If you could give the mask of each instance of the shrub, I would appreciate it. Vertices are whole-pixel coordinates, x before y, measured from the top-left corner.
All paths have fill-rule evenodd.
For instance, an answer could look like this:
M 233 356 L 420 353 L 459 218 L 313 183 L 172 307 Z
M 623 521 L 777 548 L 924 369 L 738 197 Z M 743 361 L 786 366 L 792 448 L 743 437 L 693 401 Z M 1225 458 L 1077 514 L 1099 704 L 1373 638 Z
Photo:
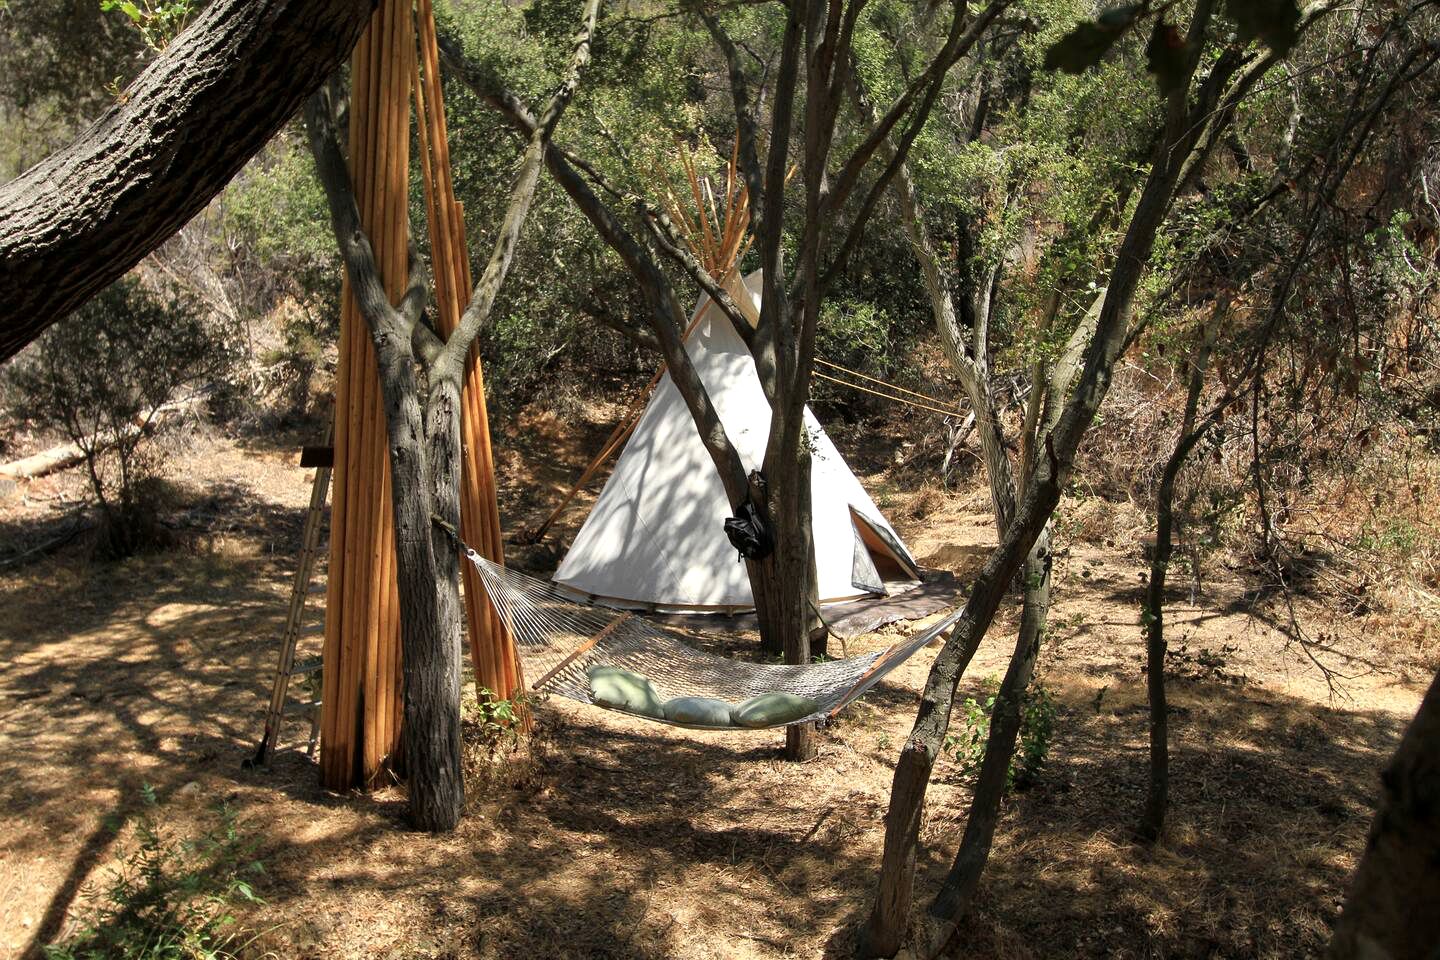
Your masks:
M 227 806 L 218 807 L 218 823 L 196 839 L 175 840 L 160 827 L 161 813 L 153 788 L 146 786 L 141 789 L 142 812 L 135 821 L 136 840 L 133 849 L 122 849 L 116 856 L 107 884 L 89 895 L 75 934 L 45 948 L 46 960 L 225 960 L 232 957 L 238 930 L 231 906 L 240 902 L 261 903 L 250 885 L 253 878 L 264 873 L 261 862 L 253 858 L 255 843 L 242 837 L 234 811 Z
M 228 358 L 223 342 L 191 301 L 157 294 L 129 277 L 114 284 L 69 317 L 53 326 L 8 369 L 12 412 L 62 433 L 82 451 L 92 490 L 104 522 L 97 548 L 102 558 L 121 558 L 163 542 L 157 518 L 158 472 L 149 439 L 165 406 L 181 388 L 200 383 L 224 370 Z
M 478 688 L 476 707 L 473 713 L 473 718 L 479 730 L 481 742 L 490 753 L 502 746 L 515 746 L 519 740 L 521 714 L 528 704 L 528 698 L 518 694 L 514 699 L 502 698 L 484 686 Z
M 1056 709 L 1052 694 L 1040 679 L 1032 679 L 1021 705 L 1021 723 L 1017 746 L 1007 772 L 1007 790 L 1014 788 L 1025 789 L 1035 783 L 1047 757 L 1054 732 Z M 972 697 L 964 699 L 962 706 L 961 732 L 946 735 L 943 749 L 952 755 L 964 777 L 977 776 L 985 757 L 998 684 L 991 678 L 984 683 L 989 692 L 981 701 Z

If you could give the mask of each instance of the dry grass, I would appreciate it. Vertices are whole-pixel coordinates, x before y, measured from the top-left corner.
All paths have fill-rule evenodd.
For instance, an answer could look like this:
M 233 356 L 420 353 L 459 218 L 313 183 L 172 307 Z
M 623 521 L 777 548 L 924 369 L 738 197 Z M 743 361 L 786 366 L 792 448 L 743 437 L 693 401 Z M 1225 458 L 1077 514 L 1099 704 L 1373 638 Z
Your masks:
M 778 760 L 778 737 L 764 731 L 711 734 L 665 728 L 558 701 L 538 705 L 538 734 L 524 748 L 492 757 L 470 732 L 470 813 L 456 835 L 436 838 L 405 831 L 399 789 L 366 796 L 325 794 L 304 757 L 286 752 L 269 771 L 241 771 L 258 731 L 307 484 L 285 456 L 217 440 L 196 456 L 190 481 L 214 518 L 193 549 L 99 568 L 67 553 L 21 569 L 0 585 L 0 957 L 17 955 L 61 930 L 78 894 L 114 851 L 104 817 L 129 810 L 141 781 L 156 784 L 175 830 L 193 829 L 213 801 L 229 797 L 259 834 L 270 873 L 259 892 L 269 903 L 244 915 L 263 947 L 282 957 L 806 958 L 847 956 L 872 893 L 890 780 L 933 649 L 921 653 L 827 731 L 819 759 L 797 767 Z M 1174 642 L 1214 654 L 1240 683 L 1203 670 L 1175 684 L 1175 809 L 1170 842 L 1154 852 L 1133 845 L 1128 830 L 1141 802 L 1146 721 L 1134 610 L 1143 563 L 1126 533 L 1134 518 L 1095 506 L 1057 565 L 1055 621 L 1041 666 L 1061 708 L 1053 754 L 1037 786 L 1008 800 L 978 915 L 966 929 L 963 957 L 1291 957 L 1317 954 L 1367 827 L 1379 769 L 1420 695 L 1382 656 L 1338 698 L 1280 632 L 1248 615 L 1249 583 L 1236 571 L 1210 577 L 1200 604 L 1174 603 Z M 894 473 L 895 519 L 922 562 L 970 574 L 995 538 L 983 489 L 952 495 L 917 488 Z M 502 440 L 507 523 L 534 522 L 607 426 L 599 416 L 574 438 L 560 422 L 531 421 L 533 435 Z M 947 759 L 932 784 L 920 868 L 920 904 L 941 880 L 962 829 L 969 787 Z M 966 695 L 1003 670 L 1015 611 L 1006 609 L 963 684 Z M 0 519 L 19 531 L 43 505 L 14 506 Z M 540 458 L 567 436 L 563 462 Z M 561 530 L 573 530 L 585 513 L 579 506 Z M 850 644 L 884 646 L 885 633 Z

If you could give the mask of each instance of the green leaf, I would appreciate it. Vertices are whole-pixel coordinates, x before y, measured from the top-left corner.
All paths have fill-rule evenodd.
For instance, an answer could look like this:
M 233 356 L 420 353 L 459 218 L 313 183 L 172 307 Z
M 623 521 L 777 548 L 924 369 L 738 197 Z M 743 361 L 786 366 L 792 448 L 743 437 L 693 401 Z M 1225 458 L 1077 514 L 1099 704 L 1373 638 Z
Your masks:
M 1155 77 L 1162 95 L 1167 95 L 1183 87 L 1187 80 L 1187 64 L 1189 48 L 1179 31 L 1162 17 L 1157 20 L 1146 48 L 1147 68 Z
M 1240 38 L 1244 40 L 1258 39 L 1276 53 L 1282 55 L 1287 53 L 1297 40 L 1300 11 L 1296 0 L 1229 0 L 1226 5 L 1227 14 L 1236 24 Z
M 141 11 L 136 4 L 127 0 L 119 0 L 118 5 L 119 9 L 133 21 L 137 23 L 144 19 Z
M 1067 73 L 1078 74 L 1090 67 L 1097 65 L 1118 39 L 1128 31 L 1143 8 L 1141 4 L 1107 9 L 1095 21 L 1083 21 L 1048 49 L 1043 66 L 1049 70 L 1058 69 Z

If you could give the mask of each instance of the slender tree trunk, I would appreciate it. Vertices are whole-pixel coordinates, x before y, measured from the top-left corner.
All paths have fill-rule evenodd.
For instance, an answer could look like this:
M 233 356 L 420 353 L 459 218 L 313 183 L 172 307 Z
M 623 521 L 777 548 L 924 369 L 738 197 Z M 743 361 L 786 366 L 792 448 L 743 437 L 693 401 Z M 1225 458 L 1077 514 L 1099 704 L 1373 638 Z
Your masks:
M 1149 773 L 1146 804 L 1137 833 L 1144 843 L 1155 843 L 1162 834 L 1168 803 L 1169 770 L 1168 765 L 1168 707 L 1165 676 L 1167 642 L 1164 633 L 1164 594 L 1168 569 L 1173 550 L 1173 480 L 1181 464 L 1173 454 L 1166 468 L 1157 497 L 1156 512 L 1156 541 L 1152 560 L 1144 614 L 1146 625 L 1146 677 L 1150 716 L 1149 731 Z
M 1169 770 L 1168 741 L 1168 710 L 1165 674 L 1167 643 L 1164 632 L 1164 597 L 1169 565 L 1173 555 L 1174 514 L 1173 503 L 1176 480 L 1189 454 L 1215 421 L 1210 417 L 1197 431 L 1195 423 L 1200 395 L 1203 390 L 1210 357 L 1221 319 L 1228 308 L 1228 300 L 1217 303 L 1214 317 L 1201 332 L 1193 361 L 1179 439 L 1164 469 L 1156 500 L 1156 536 L 1144 611 L 1146 627 L 1146 673 L 1150 715 L 1149 744 L 1149 773 L 1146 804 L 1137 832 L 1143 842 L 1154 844 L 1162 835 L 1168 803 Z
M 1009 782 L 1009 771 L 1022 723 L 1025 696 L 1033 674 L 1048 615 L 1052 564 L 1050 529 L 1045 529 L 1032 548 L 1024 565 L 1024 599 L 1020 629 L 1007 672 L 997 693 L 991 717 L 985 753 L 967 817 L 966 828 L 955 860 L 929 912 L 936 925 L 930 940 L 928 956 L 937 956 L 969 911 L 991 850 L 1000 810 Z
M 1382 777 L 1383 796 L 1326 956 L 1332 960 L 1433 960 L 1440 952 L 1440 837 L 1440 675 L 1436 677 Z

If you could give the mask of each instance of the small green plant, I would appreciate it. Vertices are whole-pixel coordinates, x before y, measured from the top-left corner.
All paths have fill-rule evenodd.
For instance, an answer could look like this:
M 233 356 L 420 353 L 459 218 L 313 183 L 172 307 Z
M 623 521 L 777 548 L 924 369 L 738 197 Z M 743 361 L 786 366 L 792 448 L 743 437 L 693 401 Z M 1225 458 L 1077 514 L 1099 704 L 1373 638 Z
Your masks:
M 1021 705 L 1021 721 L 1017 747 L 1008 768 L 1006 789 L 1026 789 L 1036 781 L 1047 757 L 1054 733 L 1057 712 L 1052 693 L 1039 679 L 1032 679 Z M 968 777 L 977 775 L 984 761 L 998 684 L 992 677 L 983 682 L 987 692 L 980 700 L 970 696 L 963 701 L 960 733 L 946 734 L 943 748 L 958 764 L 962 775 Z
M 1053 695 L 1043 683 L 1037 680 L 1031 683 L 1022 706 L 1021 737 L 1016 755 L 1012 760 L 1010 771 L 1010 783 L 1025 789 L 1036 781 L 1047 758 L 1050 745 L 1053 739 L 1057 713 Z
M 513 747 L 518 743 L 520 730 L 519 717 L 530 699 L 521 694 L 512 699 L 501 698 L 488 688 L 481 686 L 478 690 L 477 704 L 475 717 L 482 741 L 492 752 L 501 745 Z
M 156 52 L 160 52 L 185 28 L 196 7 L 194 0 L 143 0 L 137 3 L 132 0 L 101 0 L 100 5 L 102 11 L 118 10 L 127 17 L 138 32 L 146 45 Z
M 161 812 L 152 786 L 141 787 L 142 811 L 135 820 L 135 845 L 118 853 L 107 883 L 87 895 L 76 933 L 44 949 L 47 960 L 226 960 L 244 946 L 237 943 L 237 921 L 230 908 L 240 902 L 261 903 L 250 883 L 263 872 L 263 864 L 252 856 L 257 843 L 242 836 L 235 812 L 225 804 L 218 808 L 218 823 L 197 838 L 176 840 L 163 829 Z

